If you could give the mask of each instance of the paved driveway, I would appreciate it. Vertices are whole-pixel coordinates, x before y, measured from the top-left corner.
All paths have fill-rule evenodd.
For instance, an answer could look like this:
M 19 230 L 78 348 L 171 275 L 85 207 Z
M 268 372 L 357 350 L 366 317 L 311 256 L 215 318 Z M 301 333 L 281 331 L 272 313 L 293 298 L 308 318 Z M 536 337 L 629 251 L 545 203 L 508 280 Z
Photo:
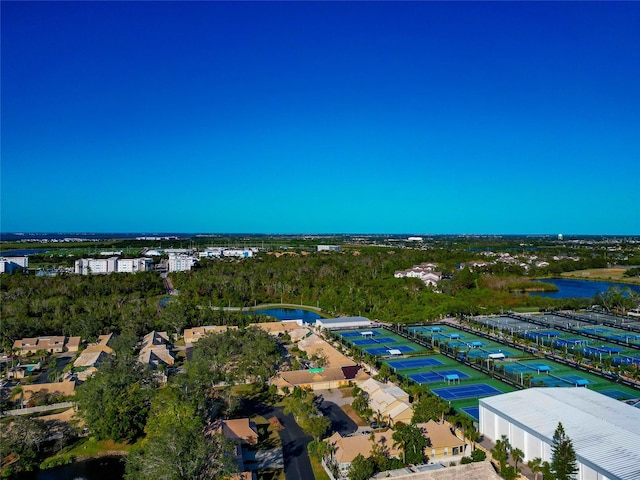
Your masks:
M 280 469 L 284 468 L 284 462 L 282 449 L 278 448 L 269 450 L 250 450 L 243 447 L 243 459 L 245 468 L 252 471 L 257 470 L 261 470 Z
M 284 463 L 285 476 L 287 480 L 300 480 L 313 479 L 314 476 L 307 450 L 307 445 L 313 438 L 306 435 L 294 420 L 293 415 L 284 415 L 282 407 L 276 407 L 264 415 L 266 419 L 276 415 L 284 428 L 279 433 L 282 443 L 282 451 Z
M 322 413 L 331 420 L 331 433 L 338 431 L 342 437 L 353 433 L 357 431 L 358 427 L 354 421 L 335 403 L 328 401 L 323 401 L 319 407 Z

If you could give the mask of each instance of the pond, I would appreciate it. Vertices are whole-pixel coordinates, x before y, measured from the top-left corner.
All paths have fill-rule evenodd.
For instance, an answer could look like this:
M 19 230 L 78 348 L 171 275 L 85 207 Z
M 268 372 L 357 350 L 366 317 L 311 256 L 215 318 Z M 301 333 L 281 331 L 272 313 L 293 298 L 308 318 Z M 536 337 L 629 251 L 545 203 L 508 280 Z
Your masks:
M 101 458 L 87 460 L 49 469 L 31 473 L 23 473 L 20 478 L 26 480 L 120 480 L 124 478 L 124 462 L 122 457 L 103 457 Z
M 315 323 L 316 320 L 322 318 L 322 316 L 315 312 L 301 309 L 279 308 L 263 308 L 244 313 L 248 315 L 265 315 L 276 318 L 281 321 L 286 320 L 302 320 L 306 323 Z
M 13 250 L 0 252 L 0 256 L 26 256 L 31 255 L 48 252 L 50 250 L 44 249 L 23 249 L 21 250 Z
M 560 290 L 553 292 L 532 292 L 531 295 L 554 298 L 592 298 L 598 293 L 605 293 L 609 288 L 616 287 L 622 289 L 629 288 L 635 292 L 640 293 L 640 285 L 627 284 L 616 282 L 597 281 L 574 279 L 566 279 L 537 279 L 536 281 L 554 284 Z

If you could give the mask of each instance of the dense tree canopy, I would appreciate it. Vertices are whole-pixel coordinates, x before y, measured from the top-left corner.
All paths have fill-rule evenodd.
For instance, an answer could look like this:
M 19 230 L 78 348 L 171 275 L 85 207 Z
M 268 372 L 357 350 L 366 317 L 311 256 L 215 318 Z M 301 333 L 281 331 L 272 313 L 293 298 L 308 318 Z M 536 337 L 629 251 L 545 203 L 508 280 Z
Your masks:
M 561 300 L 524 295 L 513 295 L 503 282 L 493 279 L 522 274 L 498 269 L 456 269 L 459 263 L 478 258 L 478 254 L 460 245 L 450 248 L 446 245 L 441 248 L 428 250 L 363 247 L 346 249 L 341 253 L 314 252 L 303 255 L 275 255 L 264 252 L 251 259 L 227 259 L 203 260 L 199 267 L 189 272 L 171 273 L 171 280 L 181 294 L 166 303 L 159 302 L 165 293 L 161 277 L 155 272 L 85 276 L 63 275 L 52 277 L 5 275 L 0 285 L 0 307 L 3 324 L 0 340 L 7 349 L 15 339 L 52 333 L 77 336 L 90 341 L 107 332 L 128 333 L 140 336 L 152 329 L 181 333 L 184 328 L 203 325 L 230 325 L 245 326 L 254 319 L 238 311 L 223 311 L 221 307 L 248 307 L 264 303 L 287 303 L 319 306 L 330 315 L 346 314 L 360 315 L 391 322 L 405 322 L 439 318 L 443 315 L 489 313 L 521 306 L 574 308 L 587 303 L 569 299 Z M 422 262 L 436 262 L 447 277 L 440 282 L 441 294 L 414 278 L 394 278 L 394 271 L 408 268 Z
M 140 363 L 133 356 L 121 354 L 107 359 L 101 366 L 99 371 L 77 389 L 76 400 L 79 412 L 93 435 L 100 439 L 127 440 L 134 440 L 142 434 L 146 422 L 151 400 L 154 393 L 153 384 L 148 367 Z
M 421 464 L 425 462 L 427 458 L 424 451 L 427 446 L 427 441 L 420 430 L 414 423 L 405 425 L 401 424 L 395 426 L 392 436 L 394 442 L 394 446 L 398 446 L 402 449 L 404 462 L 406 464 Z
M 193 480 L 214 478 L 231 473 L 236 469 L 233 460 L 233 446 L 220 434 L 206 428 L 206 423 L 191 403 L 182 397 L 178 389 L 167 387 L 158 392 L 153 401 L 148 421 L 145 428 L 146 437 L 138 450 L 131 454 L 127 461 L 127 480 L 157 479 L 162 480 Z

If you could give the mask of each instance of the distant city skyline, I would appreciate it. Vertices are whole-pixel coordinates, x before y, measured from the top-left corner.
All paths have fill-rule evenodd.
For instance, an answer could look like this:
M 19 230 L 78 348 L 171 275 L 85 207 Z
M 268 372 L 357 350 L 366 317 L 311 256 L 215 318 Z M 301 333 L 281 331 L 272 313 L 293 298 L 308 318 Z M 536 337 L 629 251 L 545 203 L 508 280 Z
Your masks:
M 640 227 L 640 2 L 22 2 L 2 1 L 1 8 L 1 108 L 0 232 L 252 232 L 256 233 L 487 234 L 639 235 Z

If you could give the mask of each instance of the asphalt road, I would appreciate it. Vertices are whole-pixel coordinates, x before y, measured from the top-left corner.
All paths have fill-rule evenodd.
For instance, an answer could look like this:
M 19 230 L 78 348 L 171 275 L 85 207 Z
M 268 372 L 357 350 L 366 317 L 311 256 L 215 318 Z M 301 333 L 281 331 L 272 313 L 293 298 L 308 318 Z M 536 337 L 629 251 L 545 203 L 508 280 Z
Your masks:
M 284 428 L 279 433 L 282 442 L 285 476 L 287 480 L 300 480 L 313 479 L 314 476 L 307 450 L 308 443 L 313 439 L 305 434 L 295 421 L 293 415 L 284 415 L 282 407 L 276 407 L 272 411 L 265 415 L 266 419 L 272 416 L 277 416 Z
M 276 407 L 260 413 L 266 418 L 276 416 L 285 428 L 279 432 L 282 444 L 284 463 L 285 476 L 287 480 L 309 480 L 314 478 L 313 472 L 307 450 L 308 443 L 314 439 L 310 436 L 306 435 L 296 422 L 291 414 L 285 415 L 282 407 Z M 331 428 L 330 433 L 337 431 L 343 436 L 356 432 L 359 428 L 344 411 L 336 404 L 329 401 L 323 401 L 319 407 L 321 412 L 331 420 Z

